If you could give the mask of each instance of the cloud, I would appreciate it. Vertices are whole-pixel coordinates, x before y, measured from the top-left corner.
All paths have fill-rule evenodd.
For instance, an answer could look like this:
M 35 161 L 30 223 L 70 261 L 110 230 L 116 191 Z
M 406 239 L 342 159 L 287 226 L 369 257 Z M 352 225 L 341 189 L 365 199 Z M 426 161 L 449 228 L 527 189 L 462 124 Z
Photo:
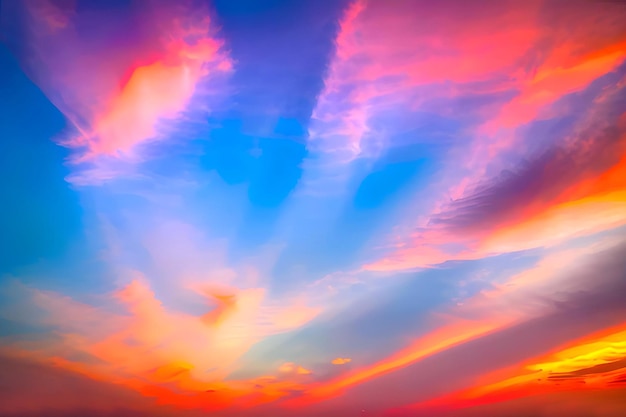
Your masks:
M 467 410 L 471 413 L 472 408 L 499 403 L 504 406 L 518 398 L 531 398 L 541 394 L 556 395 L 563 393 L 575 393 L 583 395 L 587 392 L 596 392 L 603 389 L 611 389 L 610 385 L 623 371 L 626 352 L 624 342 L 624 323 L 585 336 L 581 339 L 568 342 L 566 346 L 559 346 L 553 352 L 543 356 L 528 359 L 516 369 L 509 367 L 478 378 L 472 387 L 414 406 L 413 411 L 441 408 L 438 410 L 446 415 L 464 415 L 463 410 Z
M 430 213 L 424 215 L 420 227 L 414 229 L 412 236 L 402 239 L 398 249 L 392 250 L 385 258 L 367 265 L 368 270 L 400 270 L 439 264 L 447 260 L 475 259 L 490 255 L 551 246 L 575 237 L 590 235 L 621 226 L 626 222 L 624 207 L 624 175 L 626 152 L 626 129 L 621 111 L 624 91 L 621 80 L 622 71 L 608 76 L 599 86 L 579 97 L 568 98 L 569 108 L 584 104 L 584 116 L 574 124 L 568 119 L 578 111 L 572 111 L 570 116 L 551 122 L 553 134 L 540 128 L 544 122 L 539 122 L 527 128 L 525 143 L 531 143 L 530 136 L 543 135 L 546 143 L 537 145 L 539 149 L 520 159 L 516 157 L 511 168 L 499 171 L 495 176 L 484 176 L 472 187 L 465 184 L 457 197 L 442 204 Z M 586 104 L 590 99 L 595 103 L 591 106 Z
M 383 131 L 377 131 L 371 121 L 379 114 L 393 111 L 402 114 L 412 113 L 443 97 L 447 106 L 436 110 L 445 110 L 457 100 L 473 95 L 481 82 L 491 82 L 486 90 L 498 93 L 516 87 L 515 80 L 510 80 L 512 70 L 514 78 L 522 78 L 526 75 L 518 69 L 529 50 L 544 35 L 535 23 L 539 12 L 539 2 L 532 2 L 522 7 L 506 7 L 504 2 L 481 10 L 452 2 L 433 5 L 426 2 L 397 1 L 393 7 L 370 1 L 354 1 L 345 11 L 336 40 L 336 53 L 330 64 L 325 86 L 313 115 L 310 146 L 313 151 L 334 154 L 335 163 L 346 163 L 358 157 L 370 156 L 389 144 L 387 142 L 395 127 L 386 124 Z M 464 60 L 462 65 L 458 65 L 458 58 L 482 55 L 482 60 Z M 470 84 L 475 88 L 466 95 L 460 92 L 467 91 Z M 424 91 L 426 86 L 437 86 Z
M 440 223 L 453 228 L 457 232 L 481 230 L 488 230 L 503 223 L 511 223 L 516 221 L 516 217 L 525 217 L 556 203 L 569 201 L 582 197 L 574 192 L 568 192 L 584 181 L 591 181 L 614 167 L 619 166 L 626 150 L 626 126 L 622 126 L 619 120 L 620 113 L 616 109 L 616 103 L 607 103 L 602 112 L 596 111 L 592 121 L 579 123 L 576 130 L 568 134 L 565 144 L 562 138 L 556 137 L 557 144 L 524 162 L 514 170 L 501 172 L 499 176 L 489 180 L 465 198 L 453 201 L 447 211 L 432 219 L 433 223 Z M 613 95 L 619 97 L 622 89 L 618 89 Z M 586 192 L 592 195 L 598 191 L 591 189 Z M 605 191 L 602 184 L 597 184 L 600 191 Z M 555 140 L 547 136 L 548 141 Z
M 291 330 L 314 318 L 315 310 L 302 311 L 301 307 L 273 306 L 265 301 L 265 290 L 257 288 L 234 290 L 227 315 L 217 306 L 218 316 L 199 317 L 171 310 L 164 306 L 141 276 L 132 281 L 108 299 L 109 309 L 92 307 L 52 293 L 29 289 L 23 302 L 25 306 L 35 305 L 44 311 L 43 318 L 34 316 L 27 306 L 23 315 L 8 317 L 19 322 L 31 320 L 58 333 L 40 333 L 33 344 L 19 339 L 3 347 L 12 354 L 45 361 L 51 358 L 57 366 L 86 375 L 97 380 L 113 381 L 149 396 L 157 397 L 160 402 L 172 404 L 186 403 L 185 396 L 212 390 L 219 392 L 221 400 L 213 402 L 210 407 L 225 407 L 236 398 L 248 395 L 257 380 L 226 382 L 222 381 L 235 367 L 238 359 L 253 345 L 267 336 Z M 259 399 L 285 395 L 282 390 L 293 386 L 288 382 L 274 381 L 271 377 L 259 395 Z M 308 375 L 310 370 L 291 364 L 296 375 Z M 108 312 L 116 304 L 125 309 L 126 315 L 119 315 Z M 204 400 L 198 399 L 196 407 L 209 407 Z
M 398 1 L 392 8 L 375 2 L 355 1 L 346 9 L 336 40 L 336 52 L 330 63 L 324 88 L 311 118 L 309 147 L 311 152 L 301 191 L 317 196 L 352 192 L 351 184 L 374 169 L 380 157 L 396 147 L 407 153 L 414 147 L 438 168 L 436 180 L 416 191 L 402 216 L 393 223 L 402 234 L 392 233 L 387 257 L 364 265 L 366 269 L 390 271 L 425 267 L 451 260 L 477 259 L 488 255 L 550 245 L 569 237 L 596 233 L 623 223 L 618 213 L 623 211 L 621 195 L 601 196 L 609 192 L 597 182 L 597 188 L 573 192 L 579 184 L 592 182 L 620 164 L 624 151 L 624 128 L 619 111 L 623 108 L 623 47 L 626 37 L 620 24 L 624 9 L 579 5 L 557 14 L 554 5 L 539 1 L 516 7 L 504 2 L 480 9 L 451 2 L 439 5 Z M 435 128 L 421 129 L 425 124 L 438 118 L 456 129 L 444 135 Z M 589 212 L 603 211 L 606 222 L 590 220 Z M 525 229 L 527 219 L 529 234 L 537 235 L 533 241 L 515 229 Z M 572 228 L 572 219 L 581 217 L 589 220 Z M 571 28 L 574 21 L 576 29 L 562 36 L 559 28 Z M 595 31 L 597 21 L 603 21 L 603 30 Z M 580 202 L 575 209 L 566 203 Z M 391 248 L 400 241 L 401 249 Z
M 608 240 L 594 245 L 556 252 L 546 257 L 534 267 L 511 277 L 503 283 L 466 300 L 459 305 L 447 310 L 432 313 L 433 329 L 410 343 L 393 355 L 369 366 L 355 369 L 348 374 L 310 389 L 307 398 L 302 400 L 315 402 L 334 397 L 357 385 L 371 381 L 454 348 L 476 341 L 539 318 L 578 308 L 576 304 L 588 298 L 591 305 L 586 307 L 593 311 L 601 308 L 596 304 L 600 298 L 610 298 L 623 287 L 623 243 Z M 604 271 L 601 281 L 591 285 L 588 276 L 595 276 L 598 269 Z M 622 301 L 612 300 L 605 308 L 613 308 Z
M 0 352 L 21 365 L 6 365 L 18 375 L 9 392 L 20 391 L 18 400 L 7 399 L 17 415 L 80 414 L 81 400 L 64 391 L 52 399 L 47 376 L 88 399 L 101 387 L 103 395 L 83 414 L 140 413 L 161 407 L 194 414 L 339 416 L 358 410 L 377 416 L 398 405 L 404 413 L 506 415 L 519 405 L 529 415 L 572 415 L 570 396 L 588 413 L 605 398 L 611 404 L 597 412 L 618 415 L 623 409 L 615 399 L 580 387 L 622 390 L 625 373 L 623 345 L 625 249 L 622 234 L 626 221 L 625 9 L 611 4 L 572 3 L 495 1 L 482 8 L 453 0 L 384 2 L 357 0 L 346 6 L 342 19 L 312 6 L 265 4 L 244 10 L 217 2 L 215 13 L 198 4 L 138 3 L 128 8 L 95 3 L 46 1 L 3 4 L 3 21 L 20 30 L 2 30 L 24 70 L 66 117 L 72 129 L 56 141 L 70 148 L 70 182 L 81 193 L 85 242 L 81 250 L 28 267 L 0 293 L 0 319 L 9 329 L 0 341 Z M 32 404 L 27 403 L 27 381 L 36 375 Z M 37 363 L 35 372 L 19 369 L 25 363 Z M 546 408 L 546 403 L 558 400 L 567 404 Z
M 292 362 L 286 362 L 279 367 L 279 371 L 282 373 L 292 374 L 299 375 L 309 375 L 313 372 L 312 371 L 296 364 Z
M 113 12 L 101 13 L 97 18 L 84 11 L 79 13 L 67 8 L 62 9 L 46 1 L 45 11 L 38 2 L 26 2 L 22 5 L 27 11 L 27 23 L 28 45 L 21 45 L 22 49 L 36 58 L 36 63 L 24 59 L 26 71 L 72 124 L 77 134 L 60 139 L 60 144 L 77 149 L 72 158 L 78 171 L 68 178 L 80 185 L 106 182 L 119 175 L 136 173 L 134 165 L 148 156 L 141 146 L 153 141 L 167 139 L 171 131 L 168 126 L 180 120 L 195 106 L 194 97 L 209 85 L 224 81 L 221 75 L 230 71 L 232 66 L 230 59 L 223 49 L 223 41 L 214 37 L 215 25 L 206 9 L 193 9 L 183 5 L 170 6 L 152 2 L 144 4 L 142 8 L 144 16 L 136 33 L 121 44 L 104 28 L 95 40 L 95 35 L 81 37 L 79 28 L 87 24 L 98 26 L 117 20 L 122 26 L 131 24 Z M 63 25 L 56 24 L 54 33 L 42 33 L 37 22 L 44 17 L 49 21 L 51 16 Z M 102 45 L 95 54 L 86 52 L 96 40 Z

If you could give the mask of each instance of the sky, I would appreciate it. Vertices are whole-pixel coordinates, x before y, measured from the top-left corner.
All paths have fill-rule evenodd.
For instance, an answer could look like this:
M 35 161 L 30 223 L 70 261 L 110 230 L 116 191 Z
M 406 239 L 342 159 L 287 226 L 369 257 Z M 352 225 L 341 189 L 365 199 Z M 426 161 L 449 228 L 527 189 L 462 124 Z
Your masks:
M 606 0 L 486 0 L 481 2 L 409 0 L 3 0 L 0 9 L 0 415 L 11 417 L 145 416 L 400 417 L 617 417 L 626 415 L 626 24 L 626 2 Z

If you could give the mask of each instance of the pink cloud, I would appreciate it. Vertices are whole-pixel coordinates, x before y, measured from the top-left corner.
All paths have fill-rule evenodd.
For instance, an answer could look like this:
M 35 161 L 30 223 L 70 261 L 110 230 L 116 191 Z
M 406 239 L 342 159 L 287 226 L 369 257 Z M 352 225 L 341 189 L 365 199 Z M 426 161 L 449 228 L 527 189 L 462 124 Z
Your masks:
M 105 181 L 120 171 L 120 162 L 110 163 L 111 158 L 133 162 L 143 160 L 140 145 L 162 139 L 167 131 L 164 126 L 192 109 L 194 95 L 205 85 L 223 83 L 224 79 L 221 75 L 231 71 L 232 63 L 223 48 L 223 42 L 214 36 L 215 26 L 207 10 L 153 2 L 143 3 L 144 17 L 136 31 L 137 37 L 121 44 L 104 32 L 95 35 L 103 46 L 96 54 L 91 48 L 94 39 L 82 39 L 74 25 L 78 20 L 84 23 L 96 18 L 86 13 L 78 14 L 71 10 L 60 9 L 48 2 L 44 11 L 33 2 L 25 4 L 31 15 L 30 38 L 30 52 L 36 63 L 26 65 L 26 70 L 78 131 L 77 135 L 60 139 L 61 144 L 77 149 L 72 160 L 96 165 L 97 169 L 86 169 L 82 176 L 71 177 L 78 183 Z M 35 22 L 51 16 L 63 17 L 64 25 L 56 25 L 54 33 L 43 33 Z M 99 14 L 97 20 L 116 19 L 115 15 Z
M 537 2 L 532 2 L 521 8 L 492 7 L 485 14 L 456 2 L 442 7 L 420 2 L 395 2 L 393 8 L 379 2 L 355 1 L 346 11 L 337 36 L 335 57 L 331 62 L 325 86 L 313 115 L 314 124 L 311 130 L 311 148 L 322 152 L 339 153 L 338 161 L 345 163 L 367 151 L 362 144 L 372 127 L 368 122 L 373 116 L 386 109 L 395 108 L 401 112 L 418 109 L 423 99 L 417 92 L 416 87 L 447 82 L 464 83 L 491 79 L 510 72 L 524 55 L 528 46 L 538 39 L 539 33 L 532 23 L 537 13 Z M 459 19 L 460 15 L 468 12 L 476 15 L 471 18 Z M 438 88 L 438 94 L 446 95 L 446 88 Z M 470 58 L 480 55 L 482 59 Z
M 481 117 L 460 134 L 468 137 L 451 149 L 438 175 L 441 181 L 431 187 L 431 194 L 415 196 L 422 205 L 432 205 L 432 213 L 422 213 L 421 219 L 406 219 L 419 228 L 430 228 L 429 222 L 452 199 L 470 197 L 474 188 L 495 173 L 511 168 L 510 153 L 514 148 L 520 159 L 534 157 L 530 154 L 534 141 L 523 143 L 517 128 L 534 120 L 553 117 L 569 110 L 555 105 L 564 96 L 584 90 L 596 79 L 616 69 L 624 60 L 623 8 L 590 7 L 578 5 L 562 12 L 546 1 L 527 2 L 522 6 L 513 2 L 498 2 L 484 8 L 453 2 L 437 4 L 408 1 L 394 2 L 394 8 L 380 2 L 354 1 L 345 11 L 336 40 L 336 52 L 330 63 L 324 86 L 312 115 L 309 148 L 317 157 L 304 164 L 310 174 L 302 181 L 314 193 L 345 183 L 351 171 L 346 168 L 356 158 L 376 158 L 390 145 L 389 138 L 408 128 L 395 123 L 375 124 L 376 118 L 388 113 L 399 115 L 419 111 L 437 113 L 453 119 L 463 116 L 447 107 L 468 94 L 513 94 L 502 103 L 475 111 Z M 409 237 L 404 253 L 411 246 L 418 247 L 414 267 L 438 263 L 447 259 L 473 259 L 482 236 L 472 236 L 459 242 L 456 235 L 450 244 L 467 247 L 452 255 L 437 243 L 413 244 Z M 553 17 L 554 24 L 544 21 Z M 598 30 L 597 22 L 602 22 L 602 28 Z

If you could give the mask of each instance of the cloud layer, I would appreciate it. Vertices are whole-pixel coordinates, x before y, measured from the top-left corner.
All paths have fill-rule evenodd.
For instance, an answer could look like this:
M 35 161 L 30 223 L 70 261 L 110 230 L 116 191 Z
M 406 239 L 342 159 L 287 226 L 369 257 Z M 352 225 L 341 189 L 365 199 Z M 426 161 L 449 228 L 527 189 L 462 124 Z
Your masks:
M 342 1 L 326 6 L 313 1 L 112 2 L 44 0 L 2 3 L 0 94 L 1 190 L 8 203 L 0 212 L 9 233 L 0 238 L 0 252 L 12 254 L 0 263 L 0 395 L 0 414 L 13 416 L 102 415 L 219 415 L 386 416 L 619 416 L 625 412 L 626 366 L 626 263 L 626 9 L 617 2 L 487 1 L 481 7 L 460 1 Z

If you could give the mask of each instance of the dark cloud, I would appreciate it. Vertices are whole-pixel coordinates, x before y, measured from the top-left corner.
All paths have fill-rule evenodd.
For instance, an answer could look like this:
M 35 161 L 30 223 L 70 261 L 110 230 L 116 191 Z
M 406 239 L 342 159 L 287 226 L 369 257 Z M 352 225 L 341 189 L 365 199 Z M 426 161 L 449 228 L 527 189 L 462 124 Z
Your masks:
M 554 374 L 549 377 L 552 379 L 558 379 L 577 378 L 583 376 L 614 371 L 619 369 L 626 368 L 626 358 L 619 360 L 608 363 L 600 364 L 595 366 L 577 370 L 573 372 L 569 373 L 560 373 Z
M 626 373 L 622 374 L 619 377 L 614 380 L 609 383 L 611 384 L 616 384 L 614 385 L 621 384 L 626 384 Z
M 620 114 L 626 110 L 626 89 L 622 89 L 613 97 L 616 101 L 603 105 L 603 112 L 598 112 L 602 116 L 580 128 L 568 118 L 559 121 L 541 122 L 528 129 L 527 135 L 538 136 L 528 142 L 551 143 L 555 145 L 537 152 L 531 157 L 520 161 L 516 169 L 502 171 L 498 176 L 479 184 L 471 194 L 458 200 L 453 201 L 443 213 L 433 219 L 432 223 L 463 230 L 471 229 L 478 230 L 492 227 L 517 218 L 530 206 L 544 206 L 569 187 L 581 181 L 598 175 L 617 163 L 626 150 L 625 130 L 616 123 Z

